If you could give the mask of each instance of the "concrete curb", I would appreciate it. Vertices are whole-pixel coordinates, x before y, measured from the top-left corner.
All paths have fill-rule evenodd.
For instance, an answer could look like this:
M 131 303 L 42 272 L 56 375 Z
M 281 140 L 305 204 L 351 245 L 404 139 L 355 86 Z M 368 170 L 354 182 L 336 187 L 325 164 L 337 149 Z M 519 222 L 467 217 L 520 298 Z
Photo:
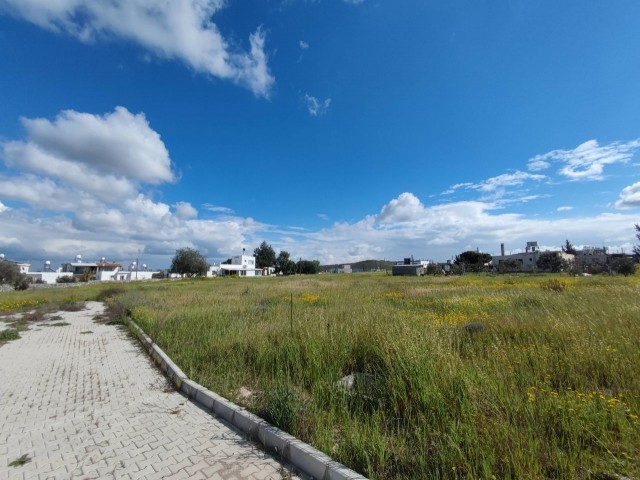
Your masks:
M 177 388 L 192 401 L 236 427 L 253 440 L 259 442 L 268 451 L 272 451 L 292 464 L 306 475 L 318 480 L 367 480 L 365 477 L 335 461 L 325 454 L 281 430 L 243 408 L 209 390 L 188 378 L 176 364 L 151 339 L 132 319 L 126 319 L 131 328 L 156 363 Z

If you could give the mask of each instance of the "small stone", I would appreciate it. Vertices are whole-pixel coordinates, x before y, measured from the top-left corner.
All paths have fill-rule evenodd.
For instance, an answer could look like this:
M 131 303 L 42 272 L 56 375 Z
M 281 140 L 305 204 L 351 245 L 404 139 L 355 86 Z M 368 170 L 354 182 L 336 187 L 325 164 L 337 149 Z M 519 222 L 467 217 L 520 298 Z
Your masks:
M 467 332 L 471 333 L 480 332 L 484 330 L 485 328 L 482 324 L 475 322 L 471 322 L 473 323 L 466 324 L 464 327 Z

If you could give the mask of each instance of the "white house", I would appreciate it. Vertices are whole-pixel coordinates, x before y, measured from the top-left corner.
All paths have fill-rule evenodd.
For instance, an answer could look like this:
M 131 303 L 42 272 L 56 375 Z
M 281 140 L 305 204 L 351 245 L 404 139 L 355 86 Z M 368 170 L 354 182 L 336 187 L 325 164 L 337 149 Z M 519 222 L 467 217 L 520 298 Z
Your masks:
M 136 261 L 132 262 L 127 269 L 123 269 L 122 265 L 118 263 L 107 262 L 104 257 L 98 262 L 83 262 L 82 257 L 78 255 L 75 262 L 66 263 L 62 265 L 62 272 L 70 272 L 71 274 L 80 276 L 87 275 L 92 279 L 99 281 L 118 281 L 125 282 L 141 280 L 150 280 L 157 271 L 149 270 L 145 264 L 139 266 Z
M 260 277 L 264 276 L 264 269 L 256 267 L 256 260 L 254 256 L 242 254 L 231 258 L 232 264 L 221 264 L 219 267 L 219 275 L 236 275 L 244 277 Z

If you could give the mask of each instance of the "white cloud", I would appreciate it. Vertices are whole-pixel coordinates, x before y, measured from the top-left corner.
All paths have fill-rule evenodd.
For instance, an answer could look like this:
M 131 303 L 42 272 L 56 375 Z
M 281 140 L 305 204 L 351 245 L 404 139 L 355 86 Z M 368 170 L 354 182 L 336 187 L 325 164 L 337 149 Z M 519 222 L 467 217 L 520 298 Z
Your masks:
M 178 202 L 174 205 L 175 211 L 175 215 L 181 218 L 185 219 L 197 217 L 198 212 L 189 202 L 185 202 L 181 201 L 182 202 Z
M 538 181 L 545 179 L 546 177 L 540 174 L 533 174 L 520 171 L 515 171 L 517 172 L 504 174 L 489 178 L 479 183 L 472 183 L 468 182 L 455 184 L 442 193 L 445 194 L 449 194 L 461 189 L 471 190 L 475 190 L 487 193 L 494 192 L 505 187 L 520 186 L 529 180 Z
M 77 191 L 89 193 L 107 202 L 115 198 L 135 196 L 138 182 L 154 184 L 174 181 L 176 177 L 171 168 L 171 161 L 167 150 L 158 133 L 151 129 L 144 114 L 131 114 L 125 107 L 117 107 L 114 112 L 102 116 L 68 110 L 60 113 L 53 122 L 42 118 L 21 120 L 27 133 L 27 141 L 8 141 L 1 144 L 3 160 L 7 166 L 49 177 L 74 187 Z
M 356 5 L 364 3 L 364 0 L 343 0 L 344 3 L 353 4 L 351 5 Z
M 226 5 L 226 0 L 189 0 L 173 1 L 143 0 L 1 0 L 0 8 L 39 26 L 55 32 L 65 32 L 84 42 L 91 42 L 104 39 L 117 38 L 132 41 L 162 58 L 179 59 L 199 72 L 207 73 L 222 79 L 226 79 L 247 87 L 260 96 L 268 97 L 274 81 L 267 64 L 268 59 L 264 50 L 265 34 L 260 28 L 249 36 L 250 51 L 245 52 L 225 39 L 212 19 L 213 15 Z
M 308 42 L 301 40 L 300 39 L 299 44 L 300 49 L 301 49 L 305 50 L 309 48 L 309 46 Z
M 305 94 L 304 99 L 308 111 L 311 116 L 320 116 L 325 114 L 328 110 L 331 104 L 331 98 L 329 98 L 322 100 L 308 94 Z
M 305 235 L 306 241 L 289 244 L 288 249 L 295 256 L 318 257 L 327 263 L 338 263 L 368 259 L 399 259 L 412 254 L 417 258 L 445 259 L 468 248 L 479 248 L 484 251 L 498 253 L 500 243 L 505 242 L 513 249 L 523 247 L 527 241 L 537 240 L 543 245 L 559 245 L 568 237 L 576 244 L 599 245 L 632 245 L 634 240 L 633 224 L 638 222 L 634 215 L 611 214 L 604 213 L 588 217 L 549 219 L 537 217 L 533 218 L 517 213 L 503 213 L 492 203 L 475 201 L 426 206 L 412 193 L 406 192 L 384 205 L 379 215 L 371 215 L 353 223 L 336 223 L 331 227 Z
M 8 207 L 1 202 L 0 203 L 0 213 L 2 213 L 9 210 L 9 207 Z
M 208 203 L 203 204 L 203 208 L 209 211 L 217 213 L 229 214 L 233 214 L 234 210 L 230 208 L 222 206 L 218 206 Z
M 319 218 L 322 220 L 326 221 L 329 220 L 329 216 L 326 214 L 322 213 L 318 213 L 317 216 Z
M 539 171 L 549 168 L 553 162 L 560 164 L 559 174 L 570 180 L 602 180 L 605 166 L 620 163 L 626 163 L 633 158 L 636 149 L 640 148 L 640 138 L 629 142 L 615 142 L 601 147 L 596 140 L 590 140 L 571 150 L 556 150 L 533 157 L 529 160 L 528 167 L 530 171 Z
M 640 181 L 626 187 L 621 191 L 619 200 L 615 204 L 616 208 L 620 209 L 624 209 L 635 208 L 640 207 Z
M 525 183 L 525 181 L 530 180 L 539 181 L 544 179 L 545 175 L 536 174 L 532 174 L 520 171 L 517 171 L 513 173 L 499 175 L 488 179 L 483 182 L 472 187 L 484 192 L 493 192 L 503 187 L 512 186 L 519 186 Z
M 231 217 L 232 209 L 207 205 L 210 209 L 227 215 L 220 220 L 197 220 L 197 210 L 187 201 L 178 201 L 172 206 L 155 200 L 140 191 L 142 185 L 176 181 L 167 151 L 158 133 L 151 129 L 143 114 L 133 115 L 120 106 L 114 113 L 101 116 L 69 111 L 63 112 L 53 121 L 41 119 L 23 121 L 28 135 L 25 141 L 8 141 L 1 144 L 3 158 L 9 169 L 0 174 L 0 200 L 9 199 L 24 204 L 11 210 L 0 203 L 0 232 L 11 232 L 11 235 L 0 235 L 0 248 L 20 258 L 66 260 L 79 253 L 88 258 L 106 257 L 128 261 L 134 255 L 146 257 L 150 265 L 155 257 L 163 268 L 174 251 L 185 246 L 195 246 L 205 254 L 216 257 L 236 253 L 258 231 L 263 231 L 266 227 L 250 218 Z
M 391 200 L 388 204 L 383 207 L 377 219 L 380 223 L 391 223 L 406 222 L 414 220 L 418 218 L 423 214 L 425 209 L 424 206 L 416 196 L 408 192 L 404 192 L 395 199 Z
M 569 211 L 573 210 L 574 207 L 570 206 L 560 206 L 562 207 L 558 207 L 557 210 L 558 212 Z

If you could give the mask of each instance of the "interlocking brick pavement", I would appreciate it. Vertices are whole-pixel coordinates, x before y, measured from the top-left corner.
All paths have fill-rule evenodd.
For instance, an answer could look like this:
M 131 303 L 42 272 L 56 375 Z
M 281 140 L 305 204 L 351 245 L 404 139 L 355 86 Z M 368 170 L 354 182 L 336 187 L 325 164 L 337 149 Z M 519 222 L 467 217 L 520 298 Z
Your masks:
M 87 301 L 87 309 L 79 312 L 59 312 L 65 319 L 36 323 L 18 339 L 0 347 L 0 479 L 63 479 L 72 478 L 95 479 L 111 478 L 124 479 L 269 479 L 296 478 L 289 469 L 248 441 L 239 433 L 169 388 L 165 379 L 152 364 L 135 340 L 116 326 L 97 323 L 92 319 L 103 311 L 103 304 Z M 21 466 L 9 467 L 9 463 L 26 453 L 31 461 Z M 66 326 L 48 326 L 62 321 L 70 323 Z

